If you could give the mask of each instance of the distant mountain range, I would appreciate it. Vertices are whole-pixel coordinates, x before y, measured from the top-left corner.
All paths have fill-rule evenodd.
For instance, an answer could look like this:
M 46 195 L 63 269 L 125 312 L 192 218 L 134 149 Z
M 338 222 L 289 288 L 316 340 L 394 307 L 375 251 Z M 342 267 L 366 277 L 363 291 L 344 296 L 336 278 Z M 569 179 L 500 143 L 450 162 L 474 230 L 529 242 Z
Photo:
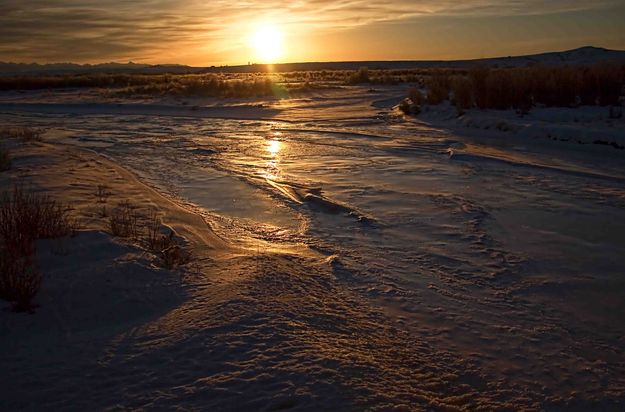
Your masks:
M 364 67 L 371 69 L 403 69 L 426 68 L 468 68 L 478 66 L 505 67 L 524 67 L 537 64 L 550 65 L 589 65 L 602 62 L 615 62 L 625 64 L 625 51 L 588 46 L 560 52 L 551 52 L 529 55 L 464 60 L 378 61 L 321 62 L 286 63 L 270 65 L 258 64 L 231 66 L 194 67 L 174 64 L 156 65 L 129 63 L 80 64 L 68 63 L 40 64 L 8 63 L 0 62 L 0 75 L 5 76 L 45 74 L 95 73 L 99 72 L 114 73 L 197 73 L 220 72 L 238 73 L 275 71 L 280 72 L 315 70 L 352 70 Z

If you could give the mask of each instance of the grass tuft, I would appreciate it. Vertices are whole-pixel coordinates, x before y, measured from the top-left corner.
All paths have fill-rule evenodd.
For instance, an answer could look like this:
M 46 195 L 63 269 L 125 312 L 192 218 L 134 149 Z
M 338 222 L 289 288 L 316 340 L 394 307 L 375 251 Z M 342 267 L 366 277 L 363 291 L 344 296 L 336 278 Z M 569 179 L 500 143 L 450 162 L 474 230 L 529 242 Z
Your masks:
M 109 227 L 112 234 L 117 237 L 130 238 L 137 239 L 139 235 L 138 230 L 138 221 L 139 215 L 136 209 L 136 207 L 126 200 L 118 203 L 117 207 L 111 211 L 109 219 Z
M 183 265 L 187 263 L 191 260 L 191 254 L 177 243 L 173 230 L 170 229 L 167 235 L 161 233 L 161 222 L 157 215 L 153 212 L 150 216 L 146 225 L 147 233 L 145 240 L 148 251 L 149 250 L 159 258 L 163 266 L 168 269 L 172 269 L 177 266 Z

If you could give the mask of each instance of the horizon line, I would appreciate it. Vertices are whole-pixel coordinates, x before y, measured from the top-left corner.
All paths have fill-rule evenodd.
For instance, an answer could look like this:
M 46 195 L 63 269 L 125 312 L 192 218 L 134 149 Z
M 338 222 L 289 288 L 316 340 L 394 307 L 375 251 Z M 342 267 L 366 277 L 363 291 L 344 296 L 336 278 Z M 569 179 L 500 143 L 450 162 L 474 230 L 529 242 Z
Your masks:
M 398 62 L 460 62 L 484 60 L 512 58 L 518 58 L 548 54 L 563 53 L 572 52 L 584 49 L 591 49 L 602 50 L 608 52 L 625 52 L 625 50 L 608 48 L 599 46 L 587 45 L 565 50 L 559 50 L 543 51 L 529 54 L 515 55 L 504 55 L 484 57 L 474 57 L 450 59 L 395 59 L 363 60 L 338 60 L 316 61 L 298 61 L 286 62 L 258 63 L 254 62 L 216 65 L 217 64 L 211 64 L 199 66 L 195 66 L 177 63 L 138 63 L 132 60 L 126 62 L 114 61 L 94 63 L 78 63 L 69 61 L 63 62 L 52 62 L 48 63 L 28 62 L 0 61 L 0 64 L 27 65 L 37 65 L 41 66 L 54 65 L 96 66 L 111 65 L 134 65 L 155 67 L 156 66 L 176 66 L 192 68 L 208 68 L 231 67 L 264 66 L 298 64 L 324 64 L 339 63 Z

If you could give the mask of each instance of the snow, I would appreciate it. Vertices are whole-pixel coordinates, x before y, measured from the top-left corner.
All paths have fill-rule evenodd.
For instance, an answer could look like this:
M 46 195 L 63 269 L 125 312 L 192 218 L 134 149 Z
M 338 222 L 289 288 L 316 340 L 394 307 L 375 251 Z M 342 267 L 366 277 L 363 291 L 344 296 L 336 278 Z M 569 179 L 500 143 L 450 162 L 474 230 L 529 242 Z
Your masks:
M 397 86 L 372 92 L 356 87 L 315 93 L 298 99 L 265 101 L 262 108 L 240 102 L 193 111 L 173 102 L 133 102 L 118 108 L 112 102 L 72 103 L 67 95 L 60 101 L 4 101 L 0 106 L 3 123 L 47 128 L 43 143 L 15 144 L 15 169 L 0 175 L 2 189 L 17 177 L 72 204 L 83 226 L 77 237 L 64 240 L 62 255 L 54 242 L 41 243 L 38 258 L 45 277 L 34 316 L 0 311 L 0 363 L 7 378 L 0 391 L 1 409 L 73 409 L 306 410 L 565 409 L 570 410 L 621 409 L 625 398 L 623 271 L 625 264 L 625 152 L 606 145 L 582 144 L 600 135 L 620 143 L 623 121 L 602 118 L 601 109 L 537 109 L 522 119 L 512 112 L 469 112 L 459 120 L 451 107 L 432 108 L 413 119 L 392 108 L 406 92 Z M 126 199 L 162 215 L 163 223 L 185 238 L 197 258 L 187 267 L 164 271 L 140 244 L 111 238 L 94 205 L 95 187 L 101 181 L 111 186 L 111 203 Z M 550 140 L 547 133 L 571 136 L 571 141 Z
M 440 127 L 450 128 L 459 133 L 470 133 L 470 129 L 478 129 L 480 133 L 491 132 L 505 138 L 508 134 L 529 140 L 534 139 L 547 139 L 583 145 L 598 144 L 611 146 L 618 149 L 625 149 L 625 117 L 610 118 L 610 107 L 586 106 L 574 108 L 533 108 L 528 114 L 520 115 L 512 110 L 486 110 L 472 109 L 459 116 L 454 108 L 447 103 L 439 106 L 426 106 L 424 111 L 417 118 Z

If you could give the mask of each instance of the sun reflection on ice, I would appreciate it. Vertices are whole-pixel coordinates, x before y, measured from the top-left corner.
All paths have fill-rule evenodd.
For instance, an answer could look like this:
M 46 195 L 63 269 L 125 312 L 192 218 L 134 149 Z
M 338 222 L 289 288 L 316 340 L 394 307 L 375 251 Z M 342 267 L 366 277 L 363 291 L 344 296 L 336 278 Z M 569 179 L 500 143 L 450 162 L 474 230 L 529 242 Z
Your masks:
M 277 155 L 278 155 L 281 149 L 282 143 L 280 140 L 269 140 L 267 149 L 270 154 L 275 157 Z
M 280 131 L 273 133 L 274 138 L 268 140 L 266 149 L 270 157 L 266 164 L 265 177 L 273 180 L 278 179 L 280 174 L 279 163 L 280 157 L 280 153 L 283 149 L 283 142 L 275 138 L 281 135 Z

